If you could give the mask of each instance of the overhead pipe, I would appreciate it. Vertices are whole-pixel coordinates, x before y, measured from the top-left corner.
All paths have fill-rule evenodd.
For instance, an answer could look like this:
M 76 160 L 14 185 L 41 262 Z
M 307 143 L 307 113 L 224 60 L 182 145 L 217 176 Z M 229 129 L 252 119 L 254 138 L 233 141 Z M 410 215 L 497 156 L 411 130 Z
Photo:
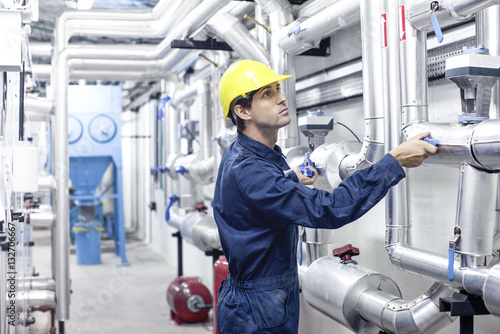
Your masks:
M 163 37 L 171 29 L 174 24 L 178 23 L 197 5 L 202 1 L 197 0 L 181 5 L 183 1 L 173 1 L 162 0 L 151 10 L 139 12 L 129 10 L 105 11 L 94 10 L 84 11 L 65 11 L 59 18 L 60 23 L 59 28 L 64 32 L 59 36 L 61 45 L 67 45 L 71 37 L 77 35 L 90 35 L 116 37 L 131 38 L 135 37 L 142 38 L 156 38 Z
M 421 31 L 426 32 L 432 31 L 434 29 L 431 21 L 431 14 L 436 16 L 442 29 L 457 23 L 457 22 L 469 20 L 473 18 L 475 13 L 492 6 L 500 4 L 500 0 L 450 0 L 438 3 L 438 9 L 432 14 L 431 1 L 427 0 L 417 0 L 412 3 L 408 12 L 408 21 L 413 27 Z
M 267 50 L 255 39 L 241 22 L 229 13 L 219 13 L 210 19 L 207 23 L 208 30 L 214 33 L 228 43 L 237 54 L 242 58 L 256 60 L 270 66 L 270 56 Z
M 280 46 L 287 54 L 297 55 L 318 45 L 322 38 L 329 36 L 341 29 L 347 28 L 353 24 L 359 22 L 360 8 L 360 0 L 339 0 L 319 11 L 312 16 L 305 19 L 299 19 L 289 24 L 280 31 L 281 35 L 279 41 Z
M 29 213 L 29 221 L 32 226 L 37 227 L 42 227 L 47 228 L 55 226 L 56 216 L 54 212 L 39 212 L 35 211 Z
M 298 146 L 299 138 L 295 100 L 296 93 L 295 90 L 295 59 L 293 55 L 289 55 L 279 46 L 280 33 L 281 29 L 291 23 L 294 19 L 290 2 L 287 0 L 256 0 L 256 3 L 261 7 L 263 12 L 266 13 L 269 19 L 269 26 L 271 30 L 271 36 L 269 45 L 271 61 L 271 68 L 280 74 L 287 75 L 291 75 L 291 78 L 280 83 L 282 91 L 287 98 L 287 105 L 291 121 L 289 125 L 279 130 L 278 137 L 278 144 L 282 147 L 289 147 Z

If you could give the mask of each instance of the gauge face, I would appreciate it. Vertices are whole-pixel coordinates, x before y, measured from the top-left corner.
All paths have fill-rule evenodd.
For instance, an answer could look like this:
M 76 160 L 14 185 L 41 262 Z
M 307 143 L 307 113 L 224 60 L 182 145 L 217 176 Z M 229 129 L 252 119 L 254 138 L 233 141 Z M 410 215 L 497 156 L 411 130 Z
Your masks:
M 113 139 L 117 131 L 117 127 L 115 121 L 110 117 L 106 115 L 102 114 L 94 117 L 89 124 L 89 132 L 92 139 L 100 143 L 104 143 L 108 142 Z
M 72 144 L 77 142 L 81 137 L 83 133 L 83 126 L 80 120 L 74 116 L 70 115 L 68 117 L 68 138 L 69 144 Z

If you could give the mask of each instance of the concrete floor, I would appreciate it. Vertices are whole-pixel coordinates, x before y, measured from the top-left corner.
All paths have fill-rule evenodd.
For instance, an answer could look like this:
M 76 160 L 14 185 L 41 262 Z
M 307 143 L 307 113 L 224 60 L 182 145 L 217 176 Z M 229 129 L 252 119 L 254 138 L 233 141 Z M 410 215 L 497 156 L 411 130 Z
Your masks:
M 99 333 L 120 334 L 153 333 L 184 334 L 208 334 L 213 332 L 212 323 L 183 324 L 177 327 L 170 318 L 170 311 L 166 299 L 166 289 L 176 276 L 176 268 L 169 267 L 161 256 L 154 251 L 148 245 L 136 240 L 127 240 L 126 251 L 129 266 L 117 266 L 121 259 L 115 256 L 110 247 L 104 247 L 101 256 L 102 263 L 97 265 L 77 265 L 74 251 L 70 256 L 71 299 L 70 310 L 70 319 L 65 322 L 65 333 Z M 39 274 L 46 277 L 51 275 L 51 264 L 50 231 L 37 229 L 34 233 L 33 264 Z M 36 314 L 37 323 L 29 333 L 45 333 L 49 323 L 48 314 Z

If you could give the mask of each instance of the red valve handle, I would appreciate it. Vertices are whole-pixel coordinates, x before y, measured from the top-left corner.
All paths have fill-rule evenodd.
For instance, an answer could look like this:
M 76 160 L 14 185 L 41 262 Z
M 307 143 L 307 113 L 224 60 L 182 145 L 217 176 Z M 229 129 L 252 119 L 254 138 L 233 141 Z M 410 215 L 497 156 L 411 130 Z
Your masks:
M 344 261 L 350 261 L 352 256 L 355 256 L 360 254 L 359 248 L 354 247 L 350 244 L 348 244 L 344 246 L 333 250 L 333 256 L 339 257 Z

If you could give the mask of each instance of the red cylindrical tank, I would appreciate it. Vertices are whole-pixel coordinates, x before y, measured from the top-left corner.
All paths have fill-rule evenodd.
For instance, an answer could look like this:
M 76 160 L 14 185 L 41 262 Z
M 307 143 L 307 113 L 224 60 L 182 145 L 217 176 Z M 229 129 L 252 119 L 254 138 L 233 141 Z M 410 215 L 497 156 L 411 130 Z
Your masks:
M 214 297 L 215 303 L 214 301 L 213 316 L 213 329 L 214 327 L 213 333 L 218 334 L 216 323 L 216 313 L 218 301 L 218 292 L 221 282 L 227 277 L 228 273 L 228 263 L 226 257 L 222 257 L 215 261 L 214 266 L 214 280 L 213 278 L 214 286 Z
M 170 285 L 167 290 L 166 298 L 171 310 L 171 317 L 177 325 L 187 322 L 209 321 L 208 316 L 209 311 L 212 306 L 212 297 L 207 287 L 201 283 L 201 277 L 177 277 Z

